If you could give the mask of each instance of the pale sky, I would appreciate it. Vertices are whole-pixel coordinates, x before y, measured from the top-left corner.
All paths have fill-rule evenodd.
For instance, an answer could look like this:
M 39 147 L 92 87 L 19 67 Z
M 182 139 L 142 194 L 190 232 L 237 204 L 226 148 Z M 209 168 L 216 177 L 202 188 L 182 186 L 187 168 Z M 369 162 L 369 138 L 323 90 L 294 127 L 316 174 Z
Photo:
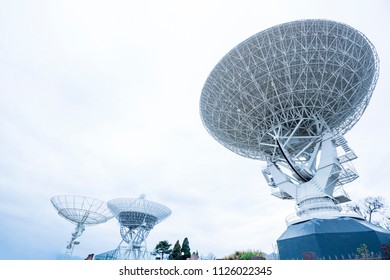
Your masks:
M 264 163 L 239 156 L 223 147 L 206 132 L 199 115 L 199 101 L 202 88 L 208 75 L 221 58 L 235 46 L 252 35 L 277 24 L 300 19 L 319 18 L 343 22 L 361 31 L 375 46 L 380 59 L 380 76 L 371 101 L 361 119 L 345 136 L 358 158 L 353 163 L 360 175 L 358 179 L 344 187 L 353 199 L 381 195 L 390 203 L 390 174 L 388 164 L 390 149 L 387 142 L 389 117 L 390 63 L 390 38 L 387 33 L 390 23 L 390 3 L 384 0 L 363 1 L 262 1 L 258 0 L 216 1 L 134 1 L 128 0 L 54 1 L 0 0 L 0 259 L 55 259 L 64 252 L 74 226 L 58 215 L 50 202 L 51 196 L 65 194 L 83 195 L 107 201 L 118 197 L 137 197 L 144 193 L 147 199 L 166 205 L 172 210 L 172 215 L 152 230 L 146 242 L 151 250 L 161 239 L 173 243 L 188 237 L 191 249 L 205 256 L 211 253 L 218 257 L 223 257 L 237 250 L 253 249 L 271 253 L 277 239 L 286 230 L 285 217 L 294 212 L 294 202 L 280 200 L 272 196 L 261 172 Z M 92 253 L 98 254 L 115 248 L 121 240 L 118 223 L 114 218 L 105 224 L 88 227 L 73 254 L 83 258 Z

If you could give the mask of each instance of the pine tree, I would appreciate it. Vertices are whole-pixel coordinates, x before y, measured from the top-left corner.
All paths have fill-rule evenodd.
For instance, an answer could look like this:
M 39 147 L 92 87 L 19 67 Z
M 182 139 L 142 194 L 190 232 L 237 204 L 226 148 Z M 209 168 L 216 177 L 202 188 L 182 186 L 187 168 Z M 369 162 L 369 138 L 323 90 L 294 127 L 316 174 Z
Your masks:
M 189 258 L 191 258 L 191 252 L 188 239 L 187 236 L 183 241 L 181 248 L 181 251 L 182 259 L 185 260 Z
M 169 259 L 176 260 L 181 260 L 181 247 L 179 241 L 180 240 L 177 240 L 174 246 L 171 254 L 171 258 Z

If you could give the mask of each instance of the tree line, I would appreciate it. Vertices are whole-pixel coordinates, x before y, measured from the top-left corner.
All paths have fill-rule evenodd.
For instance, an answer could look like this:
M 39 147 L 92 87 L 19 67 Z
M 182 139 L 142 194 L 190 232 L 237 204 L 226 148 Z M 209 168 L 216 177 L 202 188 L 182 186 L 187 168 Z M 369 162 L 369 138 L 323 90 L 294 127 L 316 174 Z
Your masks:
M 183 241 L 181 246 L 179 240 L 177 240 L 173 247 L 173 249 L 171 249 L 172 244 L 171 244 L 166 240 L 160 241 L 156 246 L 154 250 L 154 252 L 158 257 L 158 258 L 162 260 L 166 259 L 171 260 L 186 260 L 191 258 L 191 252 L 188 238 L 186 237 Z M 194 256 L 198 257 L 198 253 L 193 253 Z

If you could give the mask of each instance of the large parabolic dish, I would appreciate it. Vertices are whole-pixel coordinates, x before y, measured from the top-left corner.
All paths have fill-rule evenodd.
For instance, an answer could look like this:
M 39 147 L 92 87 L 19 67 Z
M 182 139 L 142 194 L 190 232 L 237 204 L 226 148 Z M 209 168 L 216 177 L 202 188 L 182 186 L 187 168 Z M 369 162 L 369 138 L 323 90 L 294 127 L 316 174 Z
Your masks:
M 239 44 L 221 59 L 209 75 L 202 90 L 200 101 L 200 113 L 204 126 L 215 139 L 230 150 L 242 156 L 267 161 L 267 166 L 262 172 L 274 196 L 283 199 L 295 199 L 297 206 L 297 217 L 288 220 L 296 222 L 316 216 L 331 216 L 340 215 L 341 209 L 338 204 L 351 201 L 341 186 L 354 180 L 359 177 L 350 162 L 357 157 L 349 147 L 343 135 L 353 127 L 361 117 L 369 102 L 379 74 L 379 61 L 374 47 L 362 33 L 345 24 L 327 20 L 310 19 L 290 22 L 275 26 L 258 33 Z
M 363 34 L 348 25 L 327 20 L 301 20 L 278 25 L 256 34 L 238 45 L 222 58 L 209 75 L 202 91 L 200 103 L 201 118 L 208 132 L 220 143 L 237 154 L 250 158 L 264 160 L 268 158 L 276 159 L 282 156 L 276 140 L 283 141 L 294 134 L 296 141 L 290 141 L 288 149 L 291 153 L 302 150 L 302 146 L 309 145 L 302 139 L 320 135 L 324 130 L 331 131 L 333 135 L 342 135 L 353 127 L 363 113 L 370 99 L 378 77 L 379 65 L 378 58 L 373 46 Z

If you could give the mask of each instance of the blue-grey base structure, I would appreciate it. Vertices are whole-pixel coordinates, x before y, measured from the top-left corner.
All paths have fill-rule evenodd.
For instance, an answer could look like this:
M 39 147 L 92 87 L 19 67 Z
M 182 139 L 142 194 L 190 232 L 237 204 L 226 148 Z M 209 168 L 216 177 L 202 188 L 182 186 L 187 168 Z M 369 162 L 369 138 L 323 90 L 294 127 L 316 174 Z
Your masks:
M 94 256 L 94 260 L 116 260 L 117 250 L 116 248 L 115 250 L 113 250 L 98 254 Z
M 350 259 L 354 259 L 358 258 L 358 254 L 357 249 L 361 247 L 365 244 L 370 254 L 369 258 L 373 258 L 388 259 L 388 248 L 390 245 L 390 231 L 363 220 L 347 217 L 333 219 L 315 219 L 295 224 L 290 225 L 277 241 L 280 259 L 285 260 L 308 259 L 329 259 L 333 260 Z

